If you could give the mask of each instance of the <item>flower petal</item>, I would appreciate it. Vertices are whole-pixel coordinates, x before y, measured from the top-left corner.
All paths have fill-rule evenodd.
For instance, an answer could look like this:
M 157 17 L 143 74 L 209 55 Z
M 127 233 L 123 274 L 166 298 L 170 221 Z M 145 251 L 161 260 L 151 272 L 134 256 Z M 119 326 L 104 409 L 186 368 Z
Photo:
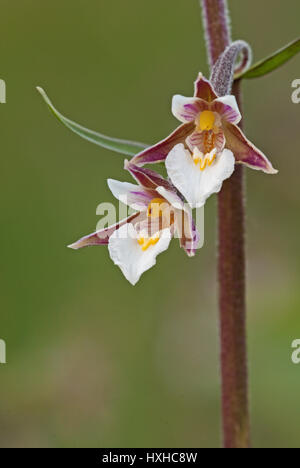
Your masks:
M 208 104 L 203 100 L 196 97 L 187 97 L 180 95 L 174 95 L 172 101 L 172 113 L 177 119 L 183 123 L 194 122 L 200 112 L 208 109 Z
M 276 174 L 278 171 L 274 169 L 271 163 L 263 153 L 258 149 L 248 140 L 240 129 L 236 125 L 223 121 L 223 128 L 225 135 L 226 141 L 226 145 L 234 154 L 237 163 L 242 163 L 248 166 L 253 169 L 261 170 L 269 174 Z
M 194 256 L 200 239 L 200 236 L 195 226 L 192 215 L 191 210 L 188 204 L 181 199 L 176 193 L 167 191 L 164 187 L 158 187 L 156 191 L 165 198 L 172 206 L 174 209 L 175 236 L 179 238 L 180 242 L 180 246 L 185 250 L 189 257 Z
M 145 189 L 141 186 L 125 182 L 121 182 L 113 179 L 108 179 L 107 183 L 110 189 L 113 194 L 118 200 L 136 210 L 141 211 L 146 210 L 150 202 L 156 195 L 154 191 Z
M 188 136 L 192 133 L 195 127 L 194 121 L 180 126 L 170 135 L 165 139 L 153 146 L 145 150 L 133 157 L 130 161 L 130 163 L 140 166 L 145 164 L 156 163 L 165 160 L 168 154 L 171 150 L 176 144 L 184 142 Z
M 84 247 L 99 245 L 107 245 L 109 241 L 110 236 L 117 230 L 122 226 L 128 223 L 134 224 L 138 222 L 142 221 L 142 217 L 145 214 L 136 213 L 123 220 L 119 222 L 114 225 L 98 231 L 83 237 L 74 243 L 67 246 L 72 249 L 77 250 Z
M 171 204 L 174 208 L 182 210 L 185 210 L 185 204 L 183 200 L 180 197 L 173 189 L 173 191 L 167 190 L 165 187 L 161 186 L 156 189 L 156 190 L 159 194 Z
M 190 150 L 193 152 L 193 151 L 195 147 L 199 149 L 202 153 L 207 154 L 206 141 L 206 136 L 207 132 L 203 131 L 203 132 L 194 131 L 186 140 L 186 142 Z M 224 134 L 222 130 L 219 131 L 219 132 L 213 135 L 214 140 L 213 141 L 213 146 L 217 151 L 218 153 L 222 151 L 224 149 L 225 145 L 225 138 Z
M 214 101 L 211 106 L 211 110 L 218 113 L 221 117 L 231 123 L 235 124 L 239 123 L 242 117 L 236 100 L 235 96 L 231 95 L 227 95 L 219 98 Z
M 154 245 L 150 245 L 144 252 L 137 241 L 137 233 L 133 225 L 129 224 L 123 226 L 110 237 L 108 247 L 110 256 L 113 261 L 121 270 L 128 281 L 133 285 L 137 283 L 143 273 L 155 265 L 157 255 L 168 248 L 171 238 L 171 233 L 169 229 L 162 231 L 158 242 Z
M 225 149 L 217 158 L 213 164 L 202 171 L 194 162 L 192 157 L 189 151 L 184 149 L 184 145 L 177 145 L 170 153 L 166 160 L 166 166 L 168 174 L 172 182 L 175 186 L 182 194 L 186 199 L 192 208 L 200 207 L 204 205 L 209 196 L 220 191 L 223 181 L 231 176 L 234 170 L 234 157 L 231 151 Z
M 175 235 L 180 239 L 180 243 L 181 247 L 185 250 L 188 256 L 194 256 L 200 239 L 200 236 L 195 226 L 192 216 L 191 209 L 177 194 L 173 192 L 169 192 L 163 187 L 158 187 L 157 191 L 175 208 Z
M 180 245 L 185 251 L 189 257 L 194 256 L 198 247 L 199 239 L 200 241 L 200 236 L 197 230 L 194 222 L 192 216 L 191 212 L 183 211 L 176 210 L 175 217 L 175 227 L 176 231 L 175 234 L 179 237 L 180 241 Z
M 128 170 L 140 185 L 148 189 L 155 190 L 157 187 L 162 186 L 169 190 L 174 191 L 170 182 L 166 180 L 159 174 L 149 169 L 137 166 L 131 163 L 132 162 L 125 161 L 125 169 Z
M 195 87 L 194 96 L 202 99 L 208 102 L 212 102 L 214 100 L 218 97 L 211 84 L 205 77 L 203 77 L 202 73 L 199 73 L 197 80 L 195 82 Z

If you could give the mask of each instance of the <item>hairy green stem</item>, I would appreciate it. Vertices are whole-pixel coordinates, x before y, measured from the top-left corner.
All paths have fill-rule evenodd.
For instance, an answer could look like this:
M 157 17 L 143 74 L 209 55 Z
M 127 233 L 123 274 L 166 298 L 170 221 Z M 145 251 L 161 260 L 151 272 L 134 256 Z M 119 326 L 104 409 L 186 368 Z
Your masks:
M 219 237 L 218 254 L 219 298 L 220 321 L 221 359 L 222 389 L 223 438 L 225 448 L 250 448 L 250 430 L 248 404 L 247 371 L 246 326 L 245 275 L 245 218 L 244 195 L 244 171 L 242 166 L 237 165 L 234 173 L 231 178 L 224 182 L 223 187 L 218 198 L 218 233 Z M 211 66 L 215 63 L 219 56 L 230 43 L 229 19 L 225 0 L 202 0 L 202 7 L 209 62 Z M 241 96 L 240 83 L 236 82 L 232 89 L 241 107 Z

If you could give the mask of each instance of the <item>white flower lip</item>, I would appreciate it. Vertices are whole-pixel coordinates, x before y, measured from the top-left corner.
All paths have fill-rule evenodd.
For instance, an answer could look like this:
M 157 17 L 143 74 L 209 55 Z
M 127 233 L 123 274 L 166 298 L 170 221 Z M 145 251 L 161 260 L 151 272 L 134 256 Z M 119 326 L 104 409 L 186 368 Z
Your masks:
M 186 150 L 183 144 L 179 144 L 174 147 L 167 157 L 166 162 L 167 172 L 175 187 L 180 191 L 192 208 L 198 208 L 203 206 L 208 198 L 214 193 L 218 193 L 221 189 L 223 181 L 231 176 L 234 170 L 235 164 L 235 160 L 232 152 L 226 149 L 222 151 L 212 165 L 207 167 L 202 172 L 195 163 L 189 150 Z
M 132 224 L 128 224 L 115 231 L 109 240 L 108 248 L 110 256 L 113 261 L 121 270 L 128 281 L 133 285 L 137 283 L 143 273 L 155 265 L 157 255 L 168 249 L 172 237 L 170 229 L 163 230 L 160 234 L 159 239 L 155 245 L 151 245 L 147 250 L 143 251 L 137 240 L 138 236 L 137 232 Z

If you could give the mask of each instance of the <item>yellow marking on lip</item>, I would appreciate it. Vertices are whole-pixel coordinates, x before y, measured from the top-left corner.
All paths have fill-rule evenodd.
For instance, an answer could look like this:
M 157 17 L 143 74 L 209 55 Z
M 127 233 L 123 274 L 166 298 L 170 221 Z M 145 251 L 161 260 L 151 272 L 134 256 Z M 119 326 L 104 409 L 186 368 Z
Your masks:
M 149 247 L 156 244 L 159 240 L 159 235 L 155 235 L 154 237 L 147 238 L 141 237 L 137 240 L 142 249 L 142 251 L 146 251 Z
M 155 238 L 150 238 L 146 241 L 142 247 L 142 250 L 145 251 L 152 245 L 154 245 L 159 241 L 159 237 L 153 237 Z
M 141 238 L 138 238 L 138 243 L 139 245 L 143 245 L 145 243 L 145 239 L 143 237 L 139 237 Z
M 196 166 L 199 164 L 199 169 L 202 171 L 204 171 L 207 167 L 212 165 L 216 158 L 216 153 L 214 153 L 214 154 L 211 158 L 209 154 L 208 154 L 203 157 L 199 155 L 199 156 L 195 154 L 194 153 L 193 160 Z
M 207 155 L 200 163 L 200 170 L 203 171 L 205 170 L 207 166 L 211 166 L 215 160 L 216 159 L 216 155 L 215 153 L 211 159 Z

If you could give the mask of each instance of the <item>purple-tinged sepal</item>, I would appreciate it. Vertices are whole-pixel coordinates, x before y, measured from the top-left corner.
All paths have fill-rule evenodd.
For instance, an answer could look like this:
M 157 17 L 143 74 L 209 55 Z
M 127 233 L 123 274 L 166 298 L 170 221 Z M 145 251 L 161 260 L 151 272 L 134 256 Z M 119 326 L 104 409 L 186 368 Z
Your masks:
M 209 80 L 206 79 L 200 72 L 194 84 L 194 97 L 196 97 L 205 100 L 203 101 L 211 102 L 217 98 L 218 96 Z
M 275 169 L 274 169 L 271 163 L 266 156 L 247 139 L 239 127 L 235 125 L 228 122 L 224 122 L 223 127 L 226 140 L 226 145 L 233 153 L 235 157 L 236 162 L 244 164 L 251 168 L 256 170 L 260 170 L 268 174 L 276 174 L 279 172 Z
M 90 246 L 107 245 L 110 237 L 116 230 L 120 229 L 123 225 L 131 223 L 134 224 L 139 222 L 140 213 L 134 213 L 134 214 L 123 220 L 113 225 L 103 229 L 95 232 L 83 237 L 77 241 L 67 246 L 72 249 L 77 250 L 81 248 Z
M 161 186 L 165 187 L 167 190 L 174 191 L 174 187 L 162 176 L 156 172 L 147 168 L 142 167 L 134 165 L 131 161 L 126 160 L 125 162 L 124 169 L 129 171 L 133 177 L 138 183 L 140 185 L 147 189 L 151 190 L 155 190 Z
M 176 144 L 184 142 L 188 136 L 192 133 L 195 127 L 194 122 L 190 122 L 180 126 L 172 133 L 165 139 L 158 143 L 146 149 L 135 156 L 131 159 L 131 163 L 135 165 L 140 166 L 147 164 L 162 162 L 166 159 L 167 155 Z

